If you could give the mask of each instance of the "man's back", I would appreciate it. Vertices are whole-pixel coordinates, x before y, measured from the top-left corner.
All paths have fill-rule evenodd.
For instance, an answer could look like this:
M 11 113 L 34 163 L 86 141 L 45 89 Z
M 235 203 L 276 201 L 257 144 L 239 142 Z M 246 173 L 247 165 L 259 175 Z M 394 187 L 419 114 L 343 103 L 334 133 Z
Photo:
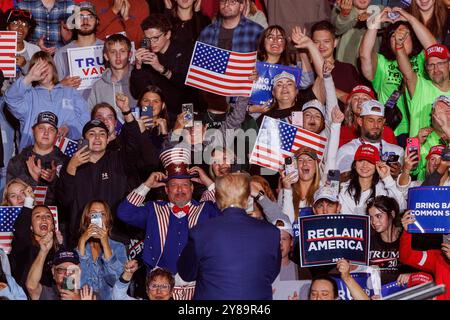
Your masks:
M 219 299 L 223 300 L 240 299 L 253 299 L 257 300 L 272 299 L 272 283 L 280 271 L 281 259 L 279 244 L 279 230 L 265 221 L 255 219 L 247 215 L 244 210 L 236 208 L 229 208 L 224 210 L 224 214 L 205 223 L 191 230 L 188 248 L 181 255 L 178 266 L 180 276 L 185 280 L 194 280 L 185 278 L 193 275 L 192 271 L 193 265 L 198 268 L 194 276 L 197 281 L 194 299 L 199 300 Z

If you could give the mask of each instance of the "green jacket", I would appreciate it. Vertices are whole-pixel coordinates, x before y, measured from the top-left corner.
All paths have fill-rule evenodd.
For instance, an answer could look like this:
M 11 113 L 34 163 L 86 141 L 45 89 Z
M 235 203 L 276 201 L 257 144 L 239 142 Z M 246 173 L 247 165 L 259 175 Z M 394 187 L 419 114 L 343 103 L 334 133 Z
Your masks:
M 349 15 L 343 18 L 340 14 L 340 10 L 338 7 L 334 7 L 331 14 L 331 22 L 336 28 L 336 35 L 341 37 L 336 49 L 336 59 L 342 62 L 350 63 L 357 67 L 357 60 L 359 56 L 359 49 L 362 38 L 368 27 L 360 28 L 354 28 L 358 22 L 358 13 L 354 6 Z M 374 52 L 378 52 L 381 38 L 377 38 L 374 49 Z M 383 10 L 383 6 L 379 5 L 380 10 Z

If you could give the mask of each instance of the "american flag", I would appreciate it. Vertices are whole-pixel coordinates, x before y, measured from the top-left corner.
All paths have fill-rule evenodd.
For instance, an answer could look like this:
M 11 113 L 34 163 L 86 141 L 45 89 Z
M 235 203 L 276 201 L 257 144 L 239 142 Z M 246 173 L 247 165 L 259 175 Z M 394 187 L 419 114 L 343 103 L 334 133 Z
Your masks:
M 229 51 L 199 42 L 196 43 L 186 79 L 185 84 L 191 86 L 220 95 L 227 96 L 250 96 L 252 89 L 253 82 L 249 78 L 255 68 L 256 60 L 256 52 L 246 53 L 241 53 Z
M 47 191 L 48 189 L 48 187 L 44 186 L 36 186 L 33 191 L 33 192 L 35 196 L 35 201 L 36 205 L 44 205 Z
M 11 250 L 11 246 L 13 238 L 14 224 L 15 221 L 22 209 L 22 207 L 12 206 L 0 206 L 0 247 L 8 254 Z M 58 212 L 56 206 L 49 206 L 55 221 L 55 227 L 58 231 Z
M 55 144 L 64 154 L 70 157 L 71 157 L 77 152 L 78 148 L 78 143 L 75 141 L 65 137 L 61 137 L 59 138 L 58 138 Z
M 327 141 L 327 138 L 321 136 L 307 130 L 297 127 L 285 122 L 265 116 L 258 134 L 249 162 L 255 164 L 277 171 L 283 168 L 285 158 L 293 155 L 295 151 L 302 147 L 307 147 L 316 151 L 317 155 L 321 159 L 324 153 Z
M 14 78 L 16 75 L 16 60 L 15 58 L 17 46 L 17 31 L 0 31 L 0 67 L 5 77 L 9 77 Z

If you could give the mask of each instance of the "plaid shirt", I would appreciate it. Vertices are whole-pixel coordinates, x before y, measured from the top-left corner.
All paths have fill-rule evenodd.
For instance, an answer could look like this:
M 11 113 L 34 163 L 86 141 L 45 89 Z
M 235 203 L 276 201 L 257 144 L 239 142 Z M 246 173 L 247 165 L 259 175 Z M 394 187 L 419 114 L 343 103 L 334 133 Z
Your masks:
M 242 16 L 241 15 L 241 19 L 233 34 L 232 45 L 232 51 L 239 52 L 252 52 L 257 50 L 259 38 L 264 28 L 258 24 L 251 21 Z M 206 27 L 201 33 L 198 39 L 198 41 L 215 46 L 218 46 L 220 29 L 221 29 L 221 21 L 220 19 Z
M 32 43 L 37 43 L 40 37 L 44 36 L 45 46 L 48 47 L 60 47 L 64 45 L 60 36 L 60 21 L 65 20 L 71 15 L 67 12 L 69 7 L 75 3 L 71 0 L 56 0 L 53 7 L 49 12 L 43 4 L 41 0 L 24 0 L 16 5 L 21 9 L 31 11 L 34 19 L 36 20 L 37 25 L 33 34 L 32 34 L 30 39 Z

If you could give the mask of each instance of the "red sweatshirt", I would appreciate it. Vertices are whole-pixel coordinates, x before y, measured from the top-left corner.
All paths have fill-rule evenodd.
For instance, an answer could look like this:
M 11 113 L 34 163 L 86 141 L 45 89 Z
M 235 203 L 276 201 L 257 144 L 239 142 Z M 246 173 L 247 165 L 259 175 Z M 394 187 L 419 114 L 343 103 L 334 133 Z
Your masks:
M 145 18 L 149 16 L 149 9 L 147 3 L 142 0 L 129 0 L 130 5 L 129 18 L 127 21 L 123 21 L 120 15 L 117 15 L 112 12 L 112 5 L 115 0 L 89 0 L 95 6 L 99 19 L 99 24 L 96 35 L 100 39 L 105 40 L 107 36 L 117 33 L 125 31 L 127 36 L 130 40 L 135 42 L 135 47 L 140 48 L 140 42 L 144 35 L 140 25 Z M 80 0 L 75 1 L 80 3 Z
M 437 297 L 438 300 L 450 300 L 450 264 L 440 250 L 433 250 L 421 251 L 413 250 L 411 246 L 411 241 L 412 237 L 410 233 L 403 232 L 400 241 L 400 261 L 405 264 L 427 272 L 433 274 L 435 279 L 436 284 L 446 284 L 446 293 L 443 294 Z

